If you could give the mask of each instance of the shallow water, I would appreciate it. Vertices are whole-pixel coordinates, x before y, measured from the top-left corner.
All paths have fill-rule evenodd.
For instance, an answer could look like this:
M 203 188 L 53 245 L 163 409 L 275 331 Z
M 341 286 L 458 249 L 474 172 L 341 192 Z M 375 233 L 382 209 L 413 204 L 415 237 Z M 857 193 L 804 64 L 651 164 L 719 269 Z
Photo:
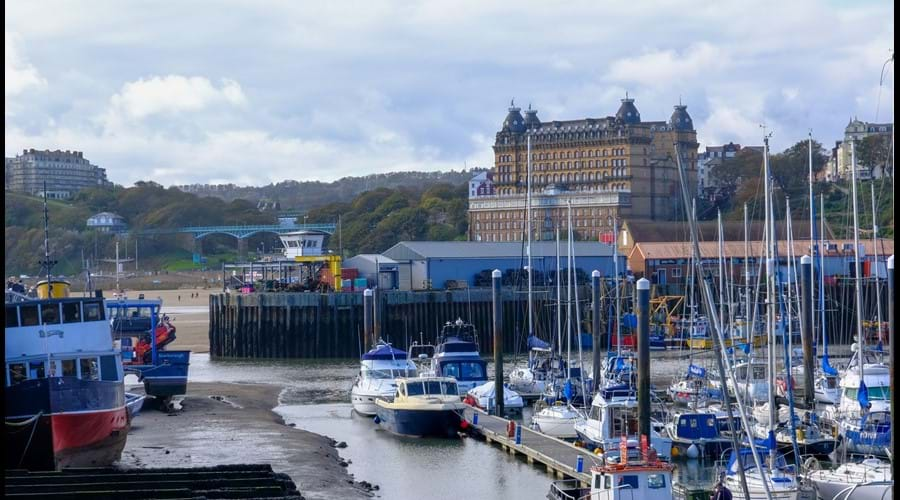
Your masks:
M 366 481 L 380 486 L 376 494 L 382 498 L 410 499 L 426 497 L 435 499 L 478 498 L 516 499 L 545 498 L 553 478 L 540 467 L 527 464 L 522 458 L 515 458 L 497 448 L 472 439 L 464 438 L 454 440 L 401 438 L 385 432 L 369 418 L 356 414 L 349 403 L 349 391 L 358 369 L 357 360 L 281 360 L 229 361 L 211 360 L 208 354 L 194 354 L 191 359 L 190 380 L 196 382 L 262 383 L 284 386 L 277 411 L 290 425 L 346 442 L 348 447 L 340 450 L 341 456 L 350 462 L 349 469 L 357 481 Z M 706 484 L 716 479 L 713 465 L 694 462 L 679 463 L 676 468 L 676 481 Z M 663 376 L 679 371 L 685 362 L 671 354 L 665 359 L 654 359 L 653 373 Z M 527 407 L 522 419 L 530 421 L 531 410 Z M 512 370 L 511 359 L 505 362 L 505 372 Z M 492 362 L 488 373 L 493 372 Z

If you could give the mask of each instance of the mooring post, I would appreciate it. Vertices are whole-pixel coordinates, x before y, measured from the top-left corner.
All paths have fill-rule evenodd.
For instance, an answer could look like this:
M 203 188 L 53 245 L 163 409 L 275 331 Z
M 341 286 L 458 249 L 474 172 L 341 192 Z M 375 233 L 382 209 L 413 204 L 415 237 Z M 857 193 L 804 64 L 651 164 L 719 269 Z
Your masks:
M 649 440 L 651 434 L 650 413 L 650 361 L 649 338 L 649 307 L 650 281 L 642 277 L 636 284 L 637 294 L 636 306 L 638 315 L 637 328 L 638 358 L 638 371 L 637 375 L 638 389 L 639 435 L 644 436 Z
M 814 409 L 814 381 L 815 365 L 813 349 L 812 312 L 812 286 L 811 282 L 812 272 L 812 260 L 810 256 L 805 255 L 801 257 L 801 320 L 800 325 L 804 364 L 804 402 L 807 409 Z
M 493 322 L 493 349 L 495 369 L 495 390 L 497 415 L 502 417 L 504 413 L 504 389 L 503 385 L 504 379 L 503 373 L 502 312 L 501 281 L 502 272 L 496 268 L 492 273 Z
M 593 383 L 596 388 L 600 380 L 601 356 L 600 347 L 601 342 L 600 338 L 601 322 L 601 304 L 600 275 L 599 271 L 595 270 L 592 273 L 592 357 L 593 369 L 592 371 Z
M 372 341 L 373 328 L 372 327 L 373 320 L 372 316 L 373 296 L 373 291 L 368 288 L 364 290 L 363 297 L 363 307 L 364 325 L 363 352 L 369 352 L 368 351 L 374 343 Z

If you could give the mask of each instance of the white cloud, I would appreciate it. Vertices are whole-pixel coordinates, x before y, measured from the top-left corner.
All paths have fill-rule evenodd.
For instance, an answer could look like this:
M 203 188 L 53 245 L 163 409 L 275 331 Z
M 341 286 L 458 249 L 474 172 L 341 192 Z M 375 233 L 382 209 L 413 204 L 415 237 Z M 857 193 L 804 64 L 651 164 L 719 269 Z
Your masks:
M 438 2 L 233 2 L 226 10 L 213 0 L 127 4 L 111 0 L 87 0 L 76 7 L 66 0 L 39 2 L 9 2 L 6 6 L 7 56 L 6 104 L 29 113 L 6 113 L 6 155 L 31 147 L 82 150 L 121 184 L 149 178 L 165 184 L 217 180 L 257 184 L 286 179 L 324 179 L 410 168 L 429 170 L 491 165 L 493 140 L 512 97 L 523 107 L 533 103 L 543 121 L 611 116 L 628 90 L 645 120 L 667 120 L 679 98 L 688 106 L 703 145 L 730 141 L 759 145 L 763 121 L 776 131 L 772 149 L 782 149 L 803 138 L 809 128 L 826 144 L 840 137 L 848 118 L 892 120 L 893 70 L 890 66 L 884 88 L 877 87 L 881 66 L 893 44 L 892 3 L 838 3 L 828 0 L 762 0 L 751 10 L 742 2 L 606 1 L 575 0 L 561 4 L 524 0 L 514 8 L 496 0 L 469 0 L 451 9 Z
M 25 59 L 24 55 L 21 54 L 19 48 L 20 39 L 13 33 L 5 32 L 5 94 L 6 98 L 18 95 L 24 92 L 30 88 L 36 88 L 45 87 L 48 83 L 39 73 L 37 69 Z
M 239 83 L 229 79 L 223 79 L 218 89 L 205 77 L 188 77 L 177 75 L 169 75 L 162 77 L 156 76 L 127 83 L 122 88 L 120 92 L 110 98 L 110 112 L 116 115 L 124 115 L 133 119 L 141 119 L 154 114 L 189 112 L 198 111 L 210 106 L 225 105 L 241 106 L 247 102 Z

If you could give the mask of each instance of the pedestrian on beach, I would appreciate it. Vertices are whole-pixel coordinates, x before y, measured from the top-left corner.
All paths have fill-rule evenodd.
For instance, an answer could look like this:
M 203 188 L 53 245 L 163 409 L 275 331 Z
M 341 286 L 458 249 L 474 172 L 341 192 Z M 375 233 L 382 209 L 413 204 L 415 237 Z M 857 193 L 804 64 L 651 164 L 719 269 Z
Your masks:
M 178 300 L 180 302 L 181 297 L 179 294 L 177 298 Z

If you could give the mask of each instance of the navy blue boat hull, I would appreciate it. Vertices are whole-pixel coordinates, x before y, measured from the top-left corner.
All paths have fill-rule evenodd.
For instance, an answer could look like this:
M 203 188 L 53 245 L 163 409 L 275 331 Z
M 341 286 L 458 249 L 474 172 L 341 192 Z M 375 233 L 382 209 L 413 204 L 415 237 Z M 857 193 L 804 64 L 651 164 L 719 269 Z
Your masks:
M 459 413 L 454 410 L 395 410 L 376 405 L 376 419 L 383 428 L 395 434 L 413 437 L 457 437 L 461 422 Z

